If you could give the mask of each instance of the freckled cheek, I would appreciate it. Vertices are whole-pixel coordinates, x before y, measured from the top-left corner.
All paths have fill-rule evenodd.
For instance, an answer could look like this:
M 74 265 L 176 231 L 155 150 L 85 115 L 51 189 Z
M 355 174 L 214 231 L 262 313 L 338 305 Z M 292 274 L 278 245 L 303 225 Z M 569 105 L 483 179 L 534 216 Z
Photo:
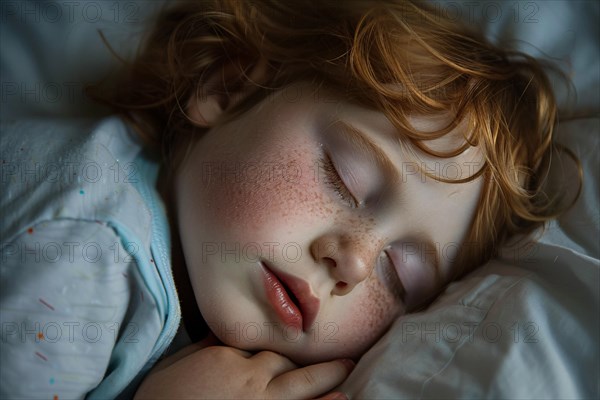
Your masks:
M 352 356 L 359 356 L 371 346 L 387 329 L 396 317 L 404 313 L 404 309 L 399 299 L 395 298 L 373 274 L 365 282 L 365 286 L 354 312 L 349 320 L 345 321 L 342 329 L 346 330 L 346 335 L 354 350 Z
M 294 160 L 286 162 L 253 164 L 244 168 L 238 168 L 236 174 L 222 175 L 205 188 L 205 214 L 210 218 L 215 218 L 214 222 L 229 230 L 259 231 L 272 229 L 281 224 L 289 225 L 321 218 L 332 212 L 330 202 L 313 173 L 310 164 L 303 160 Z

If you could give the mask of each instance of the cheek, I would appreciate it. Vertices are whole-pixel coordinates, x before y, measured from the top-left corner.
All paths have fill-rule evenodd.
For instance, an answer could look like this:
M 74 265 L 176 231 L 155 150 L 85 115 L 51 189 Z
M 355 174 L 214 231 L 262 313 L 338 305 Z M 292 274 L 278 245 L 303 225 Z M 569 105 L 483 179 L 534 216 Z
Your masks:
M 387 328 L 390 323 L 398 314 L 401 310 L 401 302 L 376 278 L 376 274 L 372 274 L 366 282 L 366 289 L 367 293 L 359 304 L 360 313 L 363 317 L 363 324 L 366 335 L 373 336 L 378 336 L 381 332 Z
M 360 298 L 357 302 L 352 315 L 344 324 L 347 340 L 352 346 L 352 357 L 356 357 L 362 355 L 385 331 L 396 317 L 404 313 L 404 308 L 400 300 L 394 297 L 376 277 L 373 273 L 366 281 Z
M 301 221 L 305 223 L 310 220 L 321 219 L 332 212 L 329 202 L 315 177 L 311 157 L 299 150 L 273 151 L 267 156 L 258 161 L 254 157 L 247 161 L 236 161 L 225 163 L 215 173 L 217 179 L 212 179 L 210 184 L 204 187 L 207 207 L 206 213 L 225 229 L 236 232 L 269 233 L 279 226 L 289 227 L 288 231 L 293 231 L 293 226 Z M 227 167 L 227 174 L 223 173 Z

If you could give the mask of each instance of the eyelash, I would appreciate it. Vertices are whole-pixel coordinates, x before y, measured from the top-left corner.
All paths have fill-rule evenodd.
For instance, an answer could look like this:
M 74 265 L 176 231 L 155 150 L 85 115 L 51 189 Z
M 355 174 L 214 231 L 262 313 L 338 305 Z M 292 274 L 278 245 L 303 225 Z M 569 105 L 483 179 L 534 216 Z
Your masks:
M 354 197 L 348 189 L 341 178 L 334 165 L 332 160 L 326 152 L 319 160 L 325 174 L 325 184 L 333 190 L 342 200 L 345 203 L 352 208 L 358 208 L 360 204 Z

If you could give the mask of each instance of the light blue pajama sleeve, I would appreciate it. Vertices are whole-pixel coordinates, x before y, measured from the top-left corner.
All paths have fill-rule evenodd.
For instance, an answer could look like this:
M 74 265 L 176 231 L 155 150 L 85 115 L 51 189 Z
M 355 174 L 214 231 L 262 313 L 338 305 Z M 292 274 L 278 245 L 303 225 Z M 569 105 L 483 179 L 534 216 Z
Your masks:
M 2 124 L 0 215 L 0 399 L 106 399 L 131 397 L 143 377 L 166 350 L 176 333 L 180 320 L 180 310 L 171 270 L 169 230 L 164 206 L 155 188 L 159 165 L 144 156 L 140 145 L 121 119 L 112 117 L 99 121 L 62 120 L 54 119 L 14 121 Z
M 37 398 L 63 399 L 82 398 L 103 380 L 116 344 L 126 347 L 132 364 L 137 363 L 139 370 L 148 358 L 163 324 L 155 310 L 155 301 L 140 277 L 134 257 L 129 253 L 134 247 L 126 248 L 112 228 L 102 223 L 65 219 L 59 219 L 40 223 L 30 227 L 15 240 L 2 248 L 0 319 L 2 328 L 1 385 L 3 397 L 28 399 Z

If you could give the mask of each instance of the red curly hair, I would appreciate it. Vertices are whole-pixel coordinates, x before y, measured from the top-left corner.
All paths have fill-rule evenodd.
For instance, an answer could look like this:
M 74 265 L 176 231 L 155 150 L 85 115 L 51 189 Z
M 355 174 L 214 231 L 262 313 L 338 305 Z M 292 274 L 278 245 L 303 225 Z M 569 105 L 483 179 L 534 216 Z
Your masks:
M 259 85 L 242 73 L 237 85 L 257 85 L 255 92 L 222 116 L 219 123 L 235 118 L 275 91 L 303 79 L 339 91 L 350 100 L 383 112 L 396 127 L 401 137 L 426 153 L 443 158 L 455 156 L 471 146 L 481 147 L 485 163 L 474 175 L 456 182 L 468 181 L 484 175 L 485 181 L 472 226 L 459 255 L 459 275 L 490 259 L 506 240 L 514 235 L 530 233 L 565 209 L 541 190 L 555 145 L 553 135 L 557 119 L 557 105 L 542 63 L 525 54 L 499 48 L 421 2 L 398 0 L 355 0 L 339 2 L 334 0 L 274 1 L 203 0 L 182 2 L 167 8 L 159 15 L 156 25 L 133 62 L 127 64 L 111 95 L 101 98 L 126 117 L 145 141 L 149 149 L 160 155 L 170 175 L 178 169 L 187 148 L 204 133 L 186 115 L 185 106 L 211 73 L 233 61 L 242 72 L 262 60 L 266 60 L 269 78 Z M 448 153 L 440 153 L 428 148 L 427 141 L 444 136 L 460 123 L 465 123 L 465 145 Z M 449 125 L 436 132 L 419 132 L 409 122 L 409 115 L 443 115 L 452 115 Z

